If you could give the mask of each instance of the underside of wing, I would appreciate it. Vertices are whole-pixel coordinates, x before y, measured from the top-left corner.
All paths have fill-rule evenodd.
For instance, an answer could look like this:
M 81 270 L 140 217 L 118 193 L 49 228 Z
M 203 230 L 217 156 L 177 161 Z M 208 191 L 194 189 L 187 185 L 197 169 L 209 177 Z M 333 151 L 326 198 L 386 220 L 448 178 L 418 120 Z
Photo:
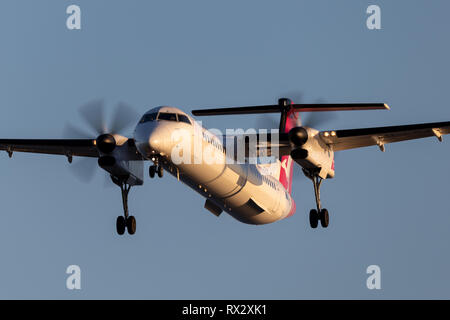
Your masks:
M 11 154 L 14 152 L 23 152 L 36 153 L 60 155 L 90 157 L 98 157 L 98 153 L 94 139 L 0 139 L 0 150 L 4 150 Z
M 450 133 L 450 122 L 437 122 L 435 123 L 429 123 L 408 125 L 381 127 L 343 130 L 323 131 L 320 134 L 323 140 L 336 151 L 365 147 L 374 145 L 378 145 L 384 151 L 384 144 L 402 141 L 422 138 L 435 136 L 437 138 L 441 141 L 443 135 Z

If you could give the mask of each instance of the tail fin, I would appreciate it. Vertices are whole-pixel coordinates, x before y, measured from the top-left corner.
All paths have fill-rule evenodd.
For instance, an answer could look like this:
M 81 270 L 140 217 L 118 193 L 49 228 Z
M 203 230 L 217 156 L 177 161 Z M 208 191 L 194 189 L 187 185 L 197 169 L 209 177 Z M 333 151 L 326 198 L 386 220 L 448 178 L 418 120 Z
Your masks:
M 280 182 L 290 195 L 292 191 L 293 168 L 295 162 L 290 155 L 284 155 L 279 158 L 276 162 L 270 164 L 262 165 L 267 173 L 271 175 Z M 284 109 L 287 111 L 281 113 L 281 116 L 279 130 L 280 133 L 287 133 L 293 128 L 301 125 L 299 112 L 297 112 L 293 109 Z M 280 104 L 287 106 L 292 104 L 291 100 L 287 99 L 280 99 Z
M 293 158 L 289 155 L 281 156 L 280 163 L 281 161 L 280 168 L 279 180 L 286 190 L 291 194 L 292 188 L 293 169 L 294 163 Z M 300 117 L 299 113 L 292 109 L 286 113 L 282 113 L 280 123 L 280 132 L 287 133 L 293 128 L 301 125 Z M 289 99 L 287 103 L 292 103 Z

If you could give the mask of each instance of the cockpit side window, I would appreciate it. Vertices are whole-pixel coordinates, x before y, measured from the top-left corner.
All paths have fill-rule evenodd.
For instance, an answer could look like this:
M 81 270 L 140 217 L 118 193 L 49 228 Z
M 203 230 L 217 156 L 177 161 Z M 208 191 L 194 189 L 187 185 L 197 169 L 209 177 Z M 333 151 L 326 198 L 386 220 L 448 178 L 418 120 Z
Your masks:
M 188 124 L 192 124 L 191 123 L 189 119 L 186 115 L 180 114 L 178 114 L 178 118 L 179 122 L 183 122 Z
M 177 115 L 174 113 L 159 112 L 158 120 L 176 121 L 175 122 L 177 121 Z
M 156 120 L 157 116 L 157 113 L 149 113 L 151 114 L 146 114 L 141 118 L 140 123 L 143 123 Z

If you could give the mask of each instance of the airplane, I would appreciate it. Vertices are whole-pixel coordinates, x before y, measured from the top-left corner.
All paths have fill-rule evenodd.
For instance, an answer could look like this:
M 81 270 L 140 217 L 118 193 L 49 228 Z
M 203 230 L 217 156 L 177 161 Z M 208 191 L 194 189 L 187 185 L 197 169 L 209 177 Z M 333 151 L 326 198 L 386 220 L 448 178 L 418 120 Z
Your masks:
M 442 136 L 450 132 L 450 122 L 441 122 L 342 130 L 328 130 L 322 131 L 302 125 L 300 113 L 311 112 L 359 110 L 388 110 L 389 106 L 384 103 L 332 103 L 296 104 L 287 98 L 280 98 L 277 104 L 269 105 L 202 109 L 192 110 L 193 116 L 218 116 L 275 113 L 280 115 L 279 127 L 269 134 L 263 132 L 231 136 L 220 136 L 205 128 L 190 115 L 175 107 L 164 106 L 153 108 L 145 113 L 136 125 L 131 139 L 118 133 L 125 125 L 121 122 L 128 114 L 116 115 L 114 128 L 108 131 L 102 122 L 99 109 L 94 108 L 85 110 L 85 119 L 98 133 L 97 138 L 69 139 L 0 139 L 0 150 L 4 150 L 11 158 L 14 152 L 26 152 L 59 155 L 64 155 L 71 164 L 73 157 L 97 158 L 98 166 L 108 173 L 113 183 L 121 188 L 123 214 L 116 219 L 116 231 L 121 236 L 127 231 L 131 235 L 136 233 L 136 218 L 128 212 L 128 195 L 131 187 L 144 185 L 144 161 L 151 161 L 148 171 L 150 178 L 162 177 L 165 170 L 205 198 L 204 207 L 218 217 L 224 211 L 242 223 L 257 225 L 272 223 L 293 216 L 296 206 L 292 193 L 293 165 L 299 165 L 305 176 L 313 182 L 316 207 L 309 211 L 309 226 L 314 229 L 320 225 L 327 229 L 330 220 L 328 210 L 322 207 L 320 189 L 323 181 L 335 177 L 334 152 L 377 145 L 384 152 L 386 143 L 390 143 L 433 136 L 442 142 Z M 273 160 L 267 162 L 250 161 L 255 156 L 266 155 Z M 238 159 L 236 149 L 243 143 L 244 154 L 243 159 Z M 188 138 L 189 143 L 181 146 L 180 139 Z M 178 161 L 186 152 L 188 161 Z M 198 142 L 193 144 L 191 138 Z

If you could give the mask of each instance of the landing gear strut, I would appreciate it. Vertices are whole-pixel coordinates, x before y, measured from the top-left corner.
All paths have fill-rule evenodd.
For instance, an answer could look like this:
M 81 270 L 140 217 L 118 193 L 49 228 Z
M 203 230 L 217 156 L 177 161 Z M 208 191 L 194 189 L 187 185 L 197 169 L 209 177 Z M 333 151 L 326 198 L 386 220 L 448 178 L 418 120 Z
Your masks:
M 310 210 L 309 219 L 311 228 L 317 228 L 319 221 L 320 221 L 322 227 L 327 228 L 329 224 L 329 214 L 327 209 L 322 208 L 321 204 L 320 195 L 320 188 L 324 178 L 319 177 L 317 173 L 313 173 L 304 169 L 303 170 L 305 176 L 312 180 L 314 187 L 316 205 L 316 209 Z
M 132 186 L 114 177 L 112 177 L 113 182 L 121 188 L 122 201 L 124 214 L 123 216 L 119 216 L 116 221 L 116 230 L 119 235 L 123 235 L 126 229 L 130 235 L 135 234 L 136 230 L 136 220 L 134 216 L 129 216 L 128 205 L 128 194 Z

